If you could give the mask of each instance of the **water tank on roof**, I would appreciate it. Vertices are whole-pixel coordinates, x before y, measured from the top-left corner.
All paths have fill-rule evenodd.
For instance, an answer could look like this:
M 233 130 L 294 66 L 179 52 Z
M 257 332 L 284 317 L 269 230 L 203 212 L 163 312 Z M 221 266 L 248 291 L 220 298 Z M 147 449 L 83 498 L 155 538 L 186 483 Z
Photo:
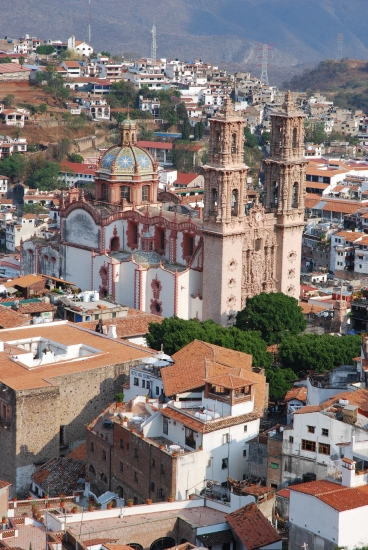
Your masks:
M 209 416 L 213 419 L 220 418 L 220 414 L 216 412 L 205 409 L 203 410 L 203 414 L 205 414 Z
M 349 405 L 349 400 L 345 399 L 341 399 L 340 398 L 339 403 L 341 406 L 345 406 Z
M 200 413 L 201 412 L 196 412 L 195 415 L 195 417 L 201 420 L 207 421 L 208 420 L 212 420 L 212 417 L 206 414 Z

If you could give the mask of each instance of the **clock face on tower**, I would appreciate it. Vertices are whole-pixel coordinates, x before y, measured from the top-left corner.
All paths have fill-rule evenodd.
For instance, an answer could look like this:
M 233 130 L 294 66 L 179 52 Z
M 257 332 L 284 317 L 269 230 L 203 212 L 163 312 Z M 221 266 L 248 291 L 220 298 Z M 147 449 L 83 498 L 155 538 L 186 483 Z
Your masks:
M 261 212 L 257 212 L 255 216 L 256 221 L 258 221 L 258 222 L 262 220 L 262 214 Z

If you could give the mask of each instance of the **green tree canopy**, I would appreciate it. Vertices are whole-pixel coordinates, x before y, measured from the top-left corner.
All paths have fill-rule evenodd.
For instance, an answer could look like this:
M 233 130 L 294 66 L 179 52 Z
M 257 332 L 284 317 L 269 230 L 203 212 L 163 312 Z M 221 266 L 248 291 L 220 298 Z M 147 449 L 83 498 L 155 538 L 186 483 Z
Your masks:
M 305 373 L 309 370 L 313 370 L 317 372 L 322 373 L 341 365 L 352 365 L 352 359 L 360 354 L 361 340 L 359 335 L 334 336 L 326 334 L 322 335 L 308 334 L 303 335 L 293 335 L 283 340 L 279 346 L 279 358 L 280 362 L 284 368 L 289 368 L 296 373 L 300 372 Z
M 83 163 L 84 161 L 84 160 L 83 156 L 82 156 L 77 153 L 70 153 L 72 154 L 68 154 L 68 159 L 70 162 L 79 163 Z
M 139 122 L 139 138 L 140 140 L 149 141 L 155 141 L 158 139 L 157 138 L 153 130 L 149 129 L 146 123 L 141 122 L 140 124 Z
M 47 160 L 41 155 L 35 155 L 30 157 L 27 164 L 26 177 L 25 182 L 32 188 L 38 188 L 44 190 L 52 190 L 62 186 L 62 181 L 59 180 L 60 166 L 59 162 L 54 162 Z
M 306 120 L 304 125 L 305 129 L 305 142 L 311 142 L 315 144 L 319 144 L 324 143 L 327 139 L 327 135 L 325 131 L 325 126 L 324 122 L 313 122 Z
M 183 121 L 182 128 L 182 139 L 186 141 L 187 141 L 190 139 L 190 135 L 191 129 L 190 122 L 188 116 L 186 116 Z
M 15 152 L 13 155 L 0 161 L 0 173 L 10 178 L 13 183 L 21 179 L 25 173 L 27 161 L 23 156 Z
M 137 105 L 137 92 L 133 84 L 129 81 L 122 80 L 117 82 L 112 83 L 110 93 L 108 99 L 109 103 L 112 108 L 117 107 L 127 107 L 129 106 L 133 108 Z
M 102 51 L 100 55 L 104 57 L 108 57 L 111 58 L 111 53 L 107 51 Z
M 253 364 L 258 367 L 269 368 L 272 363 L 272 355 L 267 352 L 267 345 L 262 339 L 260 333 L 255 331 L 244 332 L 234 327 L 228 328 L 222 327 L 210 320 L 199 322 L 195 320 L 184 320 L 177 317 L 173 317 L 164 319 L 163 323 L 149 323 L 149 332 L 146 336 L 148 345 L 154 349 L 160 350 L 162 344 L 166 353 L 172 354 L 191 342 L 196 339 L 211 343 L 216 345 L 250 354 L 253 356 Z
M 264 340 L 270 344 L 281 342 L 285 336 L 296 335 L 305 329 L 307 324 L 303 316 L 302 309 L 298 304 L 297 300 L 282 293 L 264 293 L 264 292 L 247 300 L 247 305 L 243 310 L 238 312 L 236 319 L 236 327 L 245 331 L 253 330 L 260 331 Z
M 6 57 L 4 58 L 0 58 L 0 64 L 11 63 L 12 61 L 10 57 Z
M 258 147 L 258 141 L 257 137 L 253 134 L 251 132 L 250 128 L 247 126 L 245 126 L 244 129 L 244 135 L 246 140 L 245 142 L 245 146 L 248 147 L 252 148 L 253 147 Z
M 54 53 L 55 51 L 55 47 L 51 45 L 40 45 L 39 47 L 38 45 L 36 52 L 41 55 L 50 55 Z
M 277 367 L 270 369 L 266 369 L 266 378 L 269 385 L 269 396 L 271 400 L 282 400 L 285 396 L 288 390 L 292 387 L 293 383 L 297 378 L 293 370 Z
M 5 108 L 10 108 L 13 106 L 15 97 L 13 94 L 8 94 L 2 99 L 2 103 L 3 103 Z

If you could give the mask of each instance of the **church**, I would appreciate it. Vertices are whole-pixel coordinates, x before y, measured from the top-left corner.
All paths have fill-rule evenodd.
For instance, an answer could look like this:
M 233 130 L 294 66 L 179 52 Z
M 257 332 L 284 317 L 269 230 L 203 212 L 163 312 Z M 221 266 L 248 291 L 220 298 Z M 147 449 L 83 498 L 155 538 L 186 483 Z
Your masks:
M 248 167 L 244 164 L 244 119 L 235 113 L 230 98 L 225 99 L 223 110 L 210 120 L 209 161 L 203 168 L 205 187 L 203 216 L 191 217 L 170 210 L 170 193 L 158 193 L 158 165 L 148 152 L 137 145 L 137 128 L 134 120 L 125 120 L 121 128 L 121 143 L 110 148 L 101 159 L 95 177 L 96 189 L 94 201 L 86 200 L 83 190 L 73 189 L 60 201 L 60 238 L 48 241 L 35 237 L 21 243 L 21 274 L 39 273 L 64 278 L 83 290 L 98 290 L 100 295 L 133 308 L 166 317 L 176 315 L 182 318 L 212 319 L 221 325 L 228 326 L 234 323 L 237 311 L 245 307 L 246 299 L 259 293 L 279 291 L 299 299 L 299 289 L 302 233 L 304 224 L 305 166 L 307 161 L 304 157 L 304 114 L 293 104 L 292 95 L 288 91 L 281 111 L 273 111 L 270 156 L 265 160 L 266 172 L 263 205 L 254 190 L 247 190 Z

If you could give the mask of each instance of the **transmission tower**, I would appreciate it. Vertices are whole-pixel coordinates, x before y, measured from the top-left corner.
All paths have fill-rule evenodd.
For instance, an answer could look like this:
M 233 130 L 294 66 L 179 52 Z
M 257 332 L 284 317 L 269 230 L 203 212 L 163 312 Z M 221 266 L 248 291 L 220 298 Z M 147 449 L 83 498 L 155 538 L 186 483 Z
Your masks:
M 268 76 L 268 71 L 267 73 L 268 66 L 269 52 L 272 50 L 273 44 L 259 44 L 258 46 L 258 50 L 262 51 L 262 55 L 257 58 L 262 59 L 262 63 L 257 65 L 262 67 L 261 80 L 262 84 L 267 85 L 269 85 Z
M 339 33 L 337 36 L 337 59 L 341 59 L 343 55 L 343 43 L 344 37 L 342 33 Z
M 151 60 L 152 64 L 155 64 L 156 62 L 156 54 L 157 50 L 156 37 L 156 28 L 155 21 L 154 21 L 151 33 L 152 33 L 151 53 Z
M 89 45 L 91 45 L 91 0 L 89 0 L 89 23 L 88 27 Z

